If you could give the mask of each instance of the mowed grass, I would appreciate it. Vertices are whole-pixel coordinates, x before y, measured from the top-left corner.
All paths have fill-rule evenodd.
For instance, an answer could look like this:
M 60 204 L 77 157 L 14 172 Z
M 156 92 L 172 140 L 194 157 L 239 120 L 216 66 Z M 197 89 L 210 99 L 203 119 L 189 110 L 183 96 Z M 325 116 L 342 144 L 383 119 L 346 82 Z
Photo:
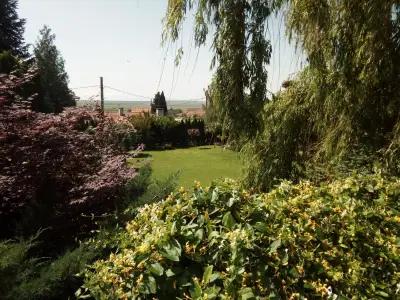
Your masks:
M 164 179 L 174 173 L 179 172 L 178 185 L 187 188 L 192 187 L 195 180 L 199 181 L 204 186 L 210 185 L 212 181 L 219 179 L 228 178 L 237 179 L 241 176 L 242 164 L 238 154 L 230 150 L 224 149 L 218 146 L 204 146 L 200 147 L 159 151 L 145 151 L 143 154 L 148 157 L 135 159 L 132 163 L 138 166 L 149 160 L 153 171 L 152 176 L 155 179 Z

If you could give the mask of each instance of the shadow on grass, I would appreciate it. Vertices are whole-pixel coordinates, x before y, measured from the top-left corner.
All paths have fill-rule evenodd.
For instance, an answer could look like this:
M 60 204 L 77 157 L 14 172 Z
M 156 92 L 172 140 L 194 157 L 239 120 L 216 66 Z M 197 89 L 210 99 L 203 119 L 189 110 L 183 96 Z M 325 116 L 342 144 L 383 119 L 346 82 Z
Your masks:
M 147 153 L 141 153 L 141 152 L 137 154 L 136 153 L 135 158 L 148 158 L 152 156 L 151 154 Z

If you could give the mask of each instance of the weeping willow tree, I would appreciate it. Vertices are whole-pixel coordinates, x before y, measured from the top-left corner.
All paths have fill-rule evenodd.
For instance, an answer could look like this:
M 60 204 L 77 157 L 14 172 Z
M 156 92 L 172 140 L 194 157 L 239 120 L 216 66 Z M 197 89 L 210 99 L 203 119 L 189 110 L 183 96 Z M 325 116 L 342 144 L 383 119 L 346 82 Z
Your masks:
M 368 0 L 363 1 L 345 0 L 293 0 L 279 2 L 287 4 L 287 32 L 304 50 L 308 58 L 309 65 L 299 76 L 288 89 L 281 94 L 276 101 L 266 105 L 263 118 L 263 128 L 253 143 L 248 144 L 252 157 L 247 180 L 263 189 L 269 188 L 279 178 L 298 178 L 303 163 L 313 161 L 328 161 L 342 158 L 358 148 L 367 148 L 373 151 L 384 149 L 391 143 L 390 152 L 396 153 L 396 130 L 399 117 L 400 98 L 399 71 L 400 48 L 399 32 L 400 28 L 399 1 L 389 0 L 384 1 Z
M 269 0 L 169 0 L 166 15 L 164 21 L 164 40 L 175 42 L 179 37 L 185 17 L 191 11 L 195 11 L 194 38 L 195 46 L 200 47 L 206 43 L 208 35 L 213 32 L 212 45 L 214 56 L 210 66 L 216 68 L 214 83 L 214 87 L 218 92 L 219 97 L 216 99 L 220 112 L 223 134 L 236 142 L 242 137 L 253 136 L 259 126 L 259 114 L 266 99 L 266 87 L 267 75 L 266 66 L 269 62 L 271 55 L 271 44 L 265 37 L 266 21 L 272 10 Z
M 341 159 L 356 149 L 366 149 L 373 152 L 381 150 L 395 163 L 400 157 L 400 127 L 399 118 L 400 96 L 400 0 L 377 1 L 373 0 L 358 1 L 350 0 L 274 0 L 267 1 L 235 0 L 169 0 L 165 21 L 165 37 L 173 41 L 178 39 L 184 18 L 189 11 L 195 11 L 195 42 L 198 47 L 205 44 L 208 34 L 213 31 L 214 64 L 217 68 L 214 82 L 218 97 L 218 106 L 224 130 L 235 137 L 248 136 L 245 150 L 250 155 L 247 182 L 262 189 L 267 189 L 281 178 L 298 178 L 304 170 L 304 165 L 313 161 L 324 162 Z M 289 88 L 272 101 L 265 101 L 267 74 L 265 68 L 271 56 L 271 44 L 265 37 L 266 20 L 277 10 L 285 10 L 288 36 L 304 50 L 309 63 Z
M 367 138 L 369 143 L 374 142 L 381 144 L 382 135 L 391 130 L 398 116 L 399 98 L 400 87 L 398 83 L 399 77 L 399 58 L 398 43 L 395 38 L 398 30 L 397 5 L 398 1 L 376 1 L 328 0 L 322 1 L 310 0 L 292 1 L 288 17 L 288 27 L 290 32 L 301 44 L 308 55 L 311 68 L 316 71 L 315 75 L 321 88 L 326 88 L 326 93 L 320 101 L 323 106 L 320 125 L 318 129 L 322 132 L 331 132 L 325 140 L 323 149 L 330 155 L 342 150 L 363 138 Z

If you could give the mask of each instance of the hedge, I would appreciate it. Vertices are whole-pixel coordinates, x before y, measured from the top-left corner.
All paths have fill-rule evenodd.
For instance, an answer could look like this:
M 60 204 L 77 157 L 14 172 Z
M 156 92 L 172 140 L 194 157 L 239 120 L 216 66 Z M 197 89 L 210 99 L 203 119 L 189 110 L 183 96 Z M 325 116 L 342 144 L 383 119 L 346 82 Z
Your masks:
M 312 299 L 326 298 L 337 299 L 375 299 L 400 297 L 400 215 L 399 210 L 400 180 L 396 178 L 386 178 L 378 174 L 366 175 L 356 175 L 316 186 L 307 181 L 296 184 L 283 182 L 269 193 L 257 194 L 247 190 L 242 190 L 238 184 L 229 180 L 206 189 L 197 184 L 193 191 L 180 190 L 170 195 L 164 201 L 142 207 L 136 218 L 126 224 L 126 229 L 119 238 L 119 251 L 110 255 L 107 259 L 97 261 L 85 271 L 85 285 L 77 293 L 78 297 L 90 295 L 97 299 Z

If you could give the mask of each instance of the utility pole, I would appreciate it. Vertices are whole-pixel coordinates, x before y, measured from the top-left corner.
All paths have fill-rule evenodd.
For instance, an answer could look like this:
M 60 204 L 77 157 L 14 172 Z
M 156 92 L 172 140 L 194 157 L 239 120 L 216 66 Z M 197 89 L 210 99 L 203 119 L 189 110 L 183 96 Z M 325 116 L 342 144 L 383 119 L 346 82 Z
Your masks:
M 101 111 L 103 115 L 104 113 L 104 90 L 103 81 L 103 77 L 100 77 L 100 91 L 101 107 Z

